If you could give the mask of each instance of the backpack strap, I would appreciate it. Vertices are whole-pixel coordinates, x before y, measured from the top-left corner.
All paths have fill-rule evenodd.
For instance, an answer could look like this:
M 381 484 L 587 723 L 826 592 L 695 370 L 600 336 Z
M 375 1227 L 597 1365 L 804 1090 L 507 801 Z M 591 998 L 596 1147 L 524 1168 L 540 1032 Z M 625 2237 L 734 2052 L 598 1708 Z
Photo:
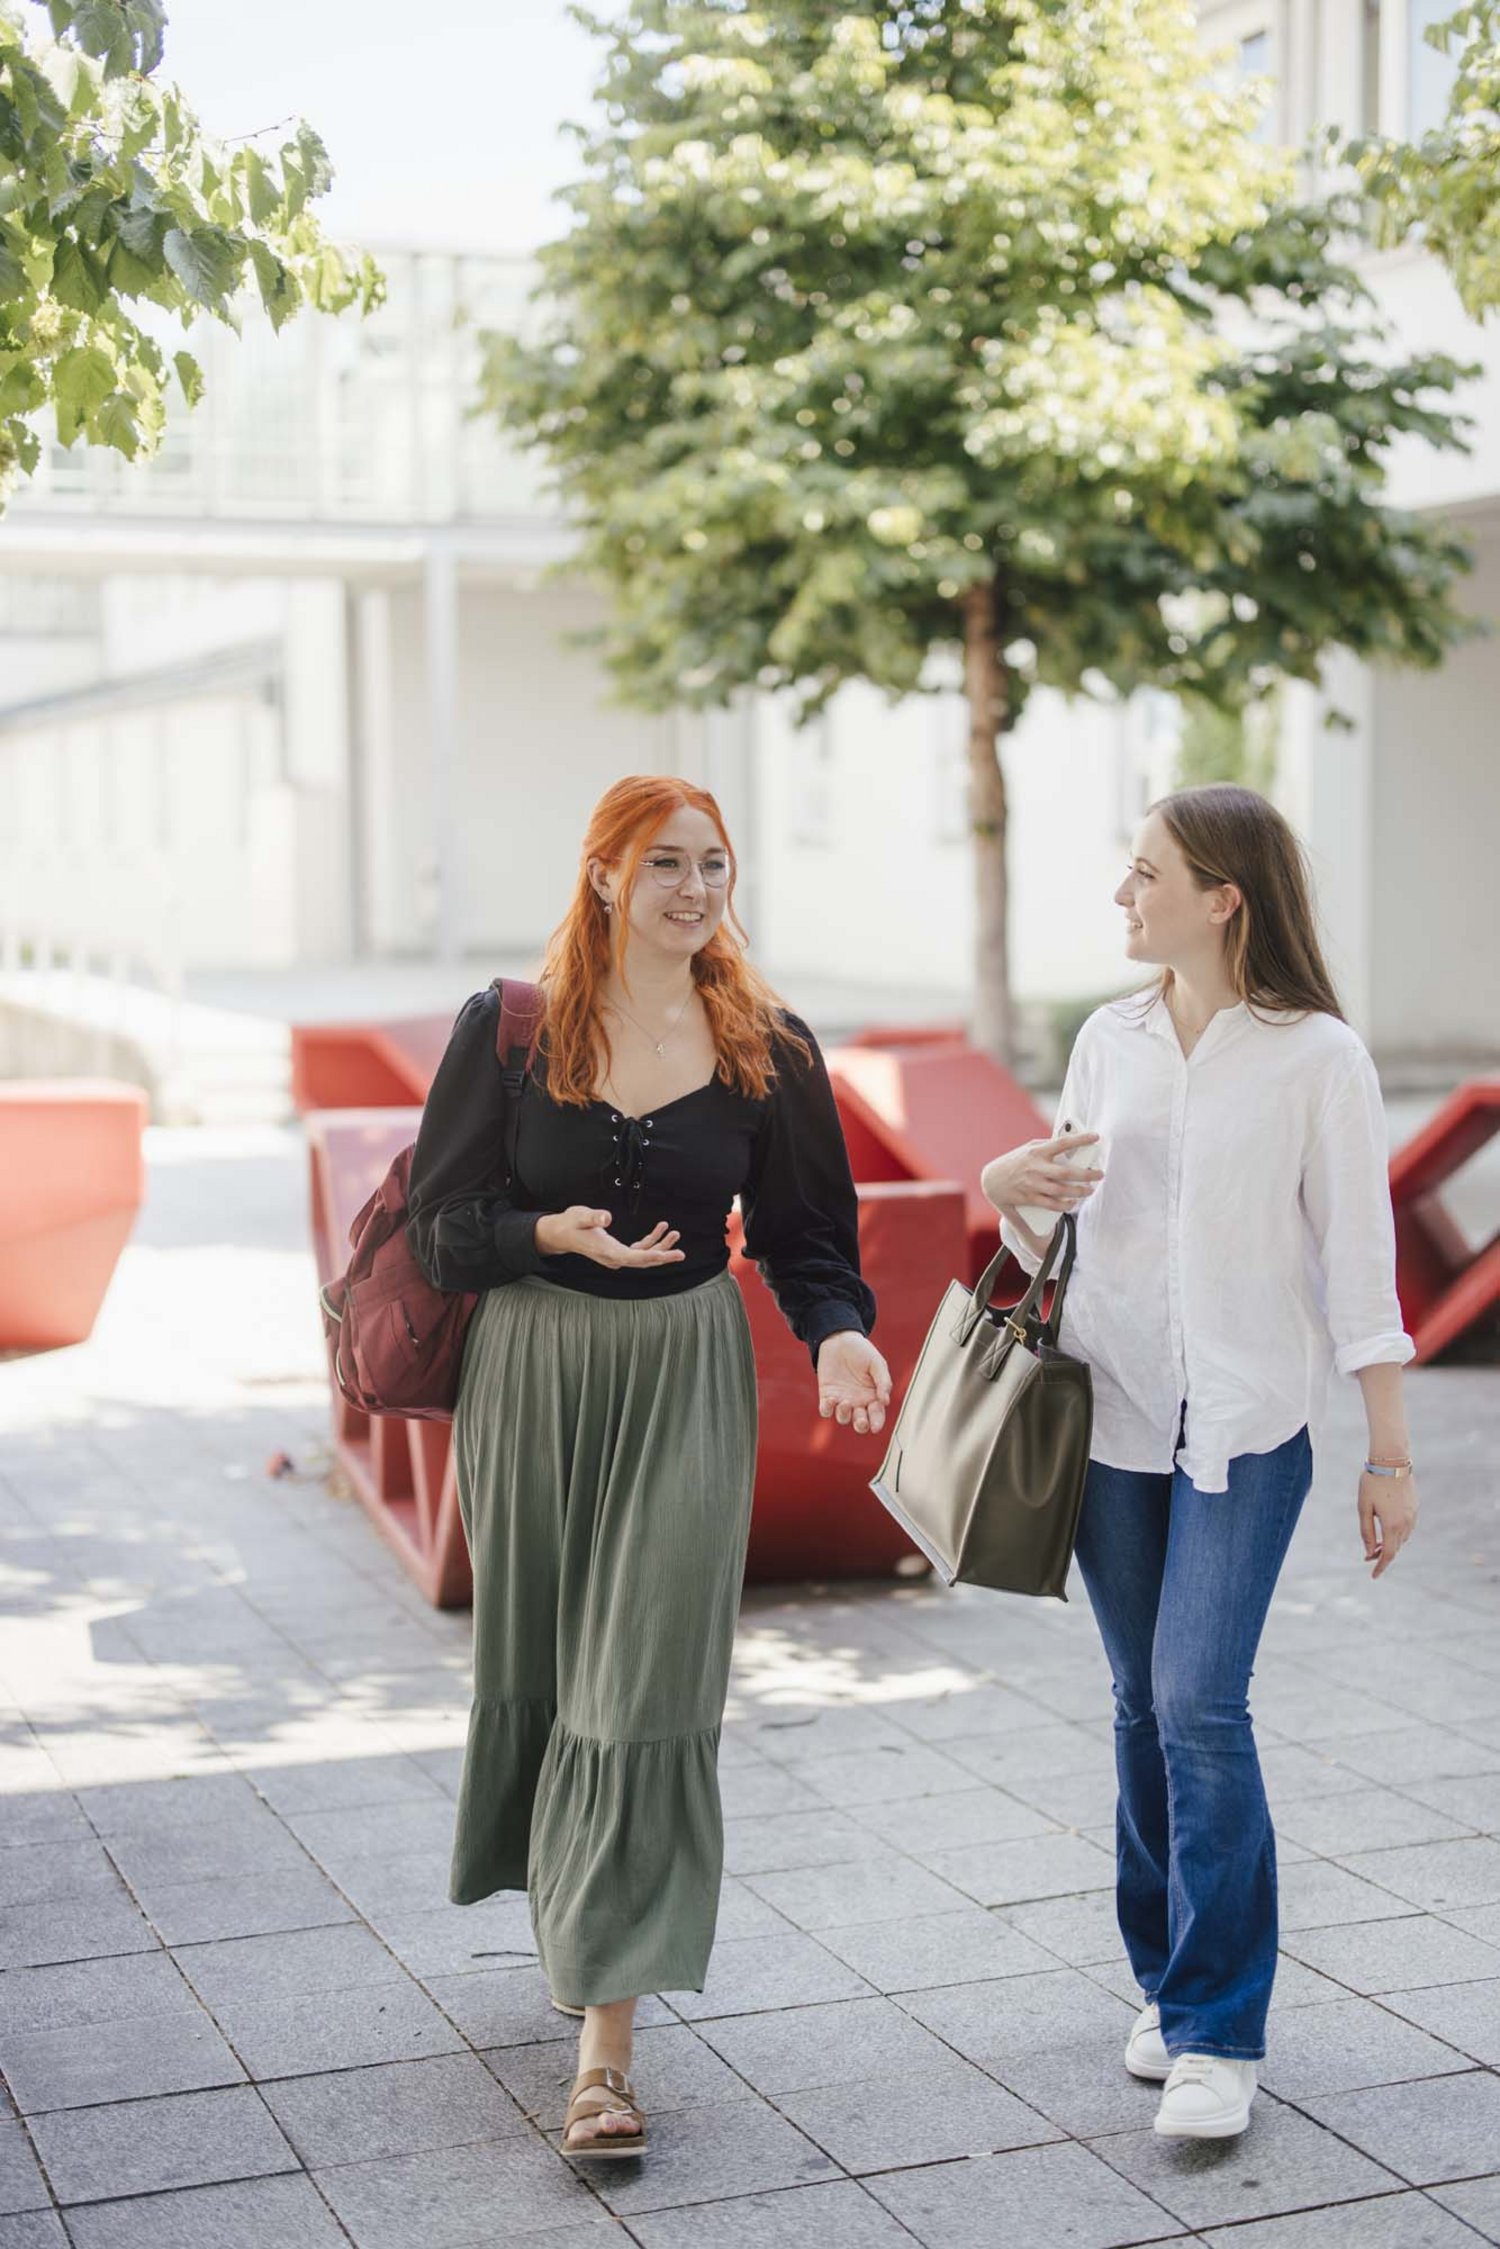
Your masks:
M 520 980 L 494 978 L 491 983 L 501 999 L 496 1045 L 505 1096 L 505 1151 L 507 1183 L 514 1177 L 520 1106 L 526 1079 L 535 1054 L 544 1007 L 543 996 L 536 985 Z

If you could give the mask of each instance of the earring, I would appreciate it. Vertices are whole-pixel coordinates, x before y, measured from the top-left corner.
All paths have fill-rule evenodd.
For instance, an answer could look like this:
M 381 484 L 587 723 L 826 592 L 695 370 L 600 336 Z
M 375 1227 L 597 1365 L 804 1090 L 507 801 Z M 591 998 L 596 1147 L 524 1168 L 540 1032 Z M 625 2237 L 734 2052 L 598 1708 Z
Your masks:
M 604 914 L 608 915 L 612 913 L 612 903 L 607 899 L 601 899 L 601 903 Z

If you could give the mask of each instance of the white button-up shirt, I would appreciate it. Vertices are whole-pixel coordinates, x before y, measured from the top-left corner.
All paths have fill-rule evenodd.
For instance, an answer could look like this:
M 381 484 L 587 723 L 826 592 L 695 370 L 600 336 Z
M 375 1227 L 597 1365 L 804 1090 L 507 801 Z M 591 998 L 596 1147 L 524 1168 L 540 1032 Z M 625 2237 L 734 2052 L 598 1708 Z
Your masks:
M 1225 1490 L 1230 1459 L 1273 1449 L 1322 1416 L 1329 1374 L 1413 1357 L 1396 1298 L 1394 1235 L 1382 1101 L 1373 1063 L 1355 1031 L 1329 1014 L 1259 1016 L 1243 1004 L 1218 1012 L 1186 1058 L 1164 1001 L 1114 1001 L 1088 1018 L 1074 1046 L 1057 1117 L 1102 1137 L 1086 1161 L 1106 1174 L 1078 1213 L 1078 1253 L 1061 1324 L 1060 1343 L 1092 1366 L 1095 1403 L 1093 1458 L 1121 1470 L 1170 1473 L 1184 1404 L 1187 1439 L 1179 1461 L 1200 1491 Z M 1007 1225 L 1001 1235 L 1028 1271 L 1038 1264 Z

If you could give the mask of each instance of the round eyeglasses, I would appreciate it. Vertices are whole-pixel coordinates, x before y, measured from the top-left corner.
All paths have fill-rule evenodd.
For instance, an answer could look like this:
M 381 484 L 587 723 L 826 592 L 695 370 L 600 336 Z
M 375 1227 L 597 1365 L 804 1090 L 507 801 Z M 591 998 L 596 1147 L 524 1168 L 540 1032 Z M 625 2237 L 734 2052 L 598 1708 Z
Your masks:
M 687 879 L 694 862 L 689 854 L 658 850 L 646 856 L 641 863 L 642 870 L 650 875 L 658 886 L 669 891 L 680 887 Z M 725 852 L 710 853 L 695 863 L 705 886 L 710 889 L 723 889 L 729 882 L 733 863 Z

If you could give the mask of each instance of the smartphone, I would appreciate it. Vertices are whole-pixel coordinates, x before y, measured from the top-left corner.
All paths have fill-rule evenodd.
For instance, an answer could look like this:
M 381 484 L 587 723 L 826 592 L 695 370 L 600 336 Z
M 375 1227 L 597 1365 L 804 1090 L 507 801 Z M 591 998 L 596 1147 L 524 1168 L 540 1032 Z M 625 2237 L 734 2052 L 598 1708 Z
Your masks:
M 1061 1213 L 1036 1205 L 1019 1207 L 1017 1214 L 1035 1236 L 1045 1239 L 1051 1236 Z M 1096 1151 L 1092 1146 L 1060 1150 L 1056 1160 L 1065 1165 L 1091 1168 Z M 1086 1134 L 1088 1128 L 1071 1120 L 1064 1120 L 1053 1137 L 1062 1138 Z

